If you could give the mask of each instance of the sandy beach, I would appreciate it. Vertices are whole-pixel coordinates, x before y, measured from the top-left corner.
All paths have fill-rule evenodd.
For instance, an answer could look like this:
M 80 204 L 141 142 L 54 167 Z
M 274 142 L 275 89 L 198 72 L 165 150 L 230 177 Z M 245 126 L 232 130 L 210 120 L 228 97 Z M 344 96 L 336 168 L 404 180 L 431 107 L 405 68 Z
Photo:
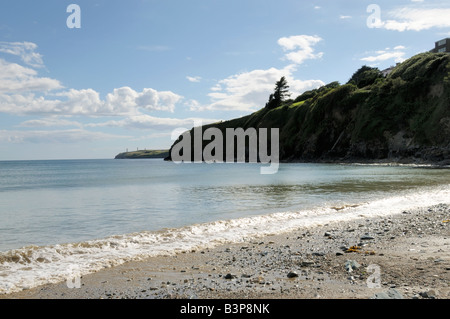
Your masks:
M 327 224 L 283 234 L 251 239 L 244 243 L 224 245 L 200 251 L 150 258 L 146 261 L 132 262 L 57 284 L 46 285 L 17 293 L 0 296 L 1 299 L 372 299 L 450 299 L 450 207 L 446 203 L 435 206 L 406 211 L 387 217 L 369 218 L 363 215 L 352 221 Z

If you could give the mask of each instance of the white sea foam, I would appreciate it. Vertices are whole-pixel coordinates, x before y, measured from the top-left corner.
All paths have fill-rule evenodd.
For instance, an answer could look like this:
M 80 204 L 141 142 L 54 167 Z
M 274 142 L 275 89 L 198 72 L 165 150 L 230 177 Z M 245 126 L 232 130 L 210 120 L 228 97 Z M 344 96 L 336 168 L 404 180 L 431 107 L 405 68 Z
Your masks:
M 54 283 L 69 280 L 75 276 L 79 276 L 98 271 L 104 268 L 115 266 L 128 261 L 139 260 L 154 256 L 171 254 L 214 246 L 224 243 L 234 243 L 271 234 L 276 234 L 290 231 L 305 227 L 311 227 L 321 224 L 355 219 L 395 214 L 412 208 L 429 206 L 441 203 L 448 203 L 450 196 L 450 185 L 430 189 L 406 193 L 356 205 L 352 203 L 346 206 L 339 202 L 335 208 L 332 204 L 313 209 L 294 212 L 283 212 L 260 216 L 256 216 L 229 220 L 224 220 L 172 229 L 166 229 L 156 232 L 144 232 L 114 236 L 102 239 L 78 243 L 39 247 L 32 246 L 0 253 L 0 294 L 9 293 L 31 288 L 48 283 Z

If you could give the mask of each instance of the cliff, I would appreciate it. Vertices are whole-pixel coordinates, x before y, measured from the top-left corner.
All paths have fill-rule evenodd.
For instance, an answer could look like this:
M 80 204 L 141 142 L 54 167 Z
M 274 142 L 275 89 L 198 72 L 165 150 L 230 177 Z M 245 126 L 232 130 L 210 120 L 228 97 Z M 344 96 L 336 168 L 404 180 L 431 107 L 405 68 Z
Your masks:
M 206 126 L 201 129 L 215 127 L 224 132 L 226 128 L 269 128 L 280 128 L 280 161 L 382 161 L 450 163 L 450 55 L 442 53 L 424 53 L 415 56 L 398 65 L 386 78 L 378 69 L 363 67 L 354 74 L 348 83 L 342 85 L 334 82 L 315 90 L 305 92 L 294 100 L 285 101 L 279 107 L 272 109 L 266 107 L 248 116 Z M 166 160 L 171 160 L 170 153 Z M 173 144 L 180 142 L 181 138 Z

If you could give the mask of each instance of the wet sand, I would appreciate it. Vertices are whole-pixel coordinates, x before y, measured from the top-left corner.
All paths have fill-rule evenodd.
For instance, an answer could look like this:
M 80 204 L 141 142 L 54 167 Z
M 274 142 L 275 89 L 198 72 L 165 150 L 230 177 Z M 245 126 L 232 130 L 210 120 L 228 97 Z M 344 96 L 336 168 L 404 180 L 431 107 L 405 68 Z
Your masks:
M 249 240 L 238 244 L 222 245 L 214 248 L 168 256 L 154 257 L 144 261 L 128 263 L 68 281 L 39 287 L 17 293 L 2 295 L 0 299 L 371 299 L 450 299 L 450 206 L 445 203 L 436 206 L 417 209 L 386 217 L 369 218 L 364 215 L 353 221 L 331 223 L 312 228 L 302 228 L 293 232 Z

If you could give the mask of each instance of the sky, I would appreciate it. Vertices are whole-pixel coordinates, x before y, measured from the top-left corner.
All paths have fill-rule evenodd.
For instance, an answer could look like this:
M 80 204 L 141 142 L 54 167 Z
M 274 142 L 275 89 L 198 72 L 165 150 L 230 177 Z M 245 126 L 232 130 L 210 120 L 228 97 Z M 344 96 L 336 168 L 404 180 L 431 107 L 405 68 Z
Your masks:
M 450 2 L 427 0 L 314 0 L 308 1 L 290 0 L 73 0 L 1 0 L 0 5 L 0 160 L 85 159 L 114 158 L 119 152 L 149 149 L 169 149 L 174 133 L 201 123 L 206 124 L 248 115 L 264 107 L 278 80 L 283 76 L 287 77 L 292 99 L 304 92 L 335 81 L 345 84 L 356 70 L 365 65 L 385 69 L 419 53 L 431 50 L 435 42 L 450 36 Z

